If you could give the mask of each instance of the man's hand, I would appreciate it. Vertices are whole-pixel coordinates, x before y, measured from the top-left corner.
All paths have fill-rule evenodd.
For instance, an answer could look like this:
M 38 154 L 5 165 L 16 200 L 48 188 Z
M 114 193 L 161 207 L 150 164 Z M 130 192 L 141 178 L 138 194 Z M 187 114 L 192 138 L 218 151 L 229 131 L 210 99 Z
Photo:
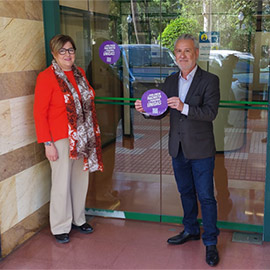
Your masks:
M 170 97 L 172 98 L 168 98 L 167 101 L 169 107 L 173 109 L 175 109 L 181 112 L 182 112 L 184 105 L 184 103 L 178 98 L 180 97 Z
M 142 104 L 141 100 L 136 100 L 135 103 L 135 108 L 138 112 L 142 113 L 145 112 L 142 106 Z
M 56 161 L 58 158 L 58 152 L 53 142 L 51 145 L 49 145 L 45 146 L 45 154 L 49 161 Z

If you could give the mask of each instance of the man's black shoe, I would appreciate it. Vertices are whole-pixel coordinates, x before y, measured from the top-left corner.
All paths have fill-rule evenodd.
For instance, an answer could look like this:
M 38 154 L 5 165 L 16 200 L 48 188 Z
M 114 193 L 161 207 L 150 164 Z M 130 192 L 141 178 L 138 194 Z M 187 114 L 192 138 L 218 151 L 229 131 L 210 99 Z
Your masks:
M 68 243 L 70 241 L 69 236 L 67 233 L 62 233 L 64 234 L 60 234 L 54 235 L 56 239 L 56 241 L 63 244 L 64 243 Z
M 216 266 L 218 264 L 219 260 L 218 249 L 217 251 L 216 245 L 209 245 L 211 246 L 206 246 L 206 261 L 208 265 L 212 266 Z
M 175 236 L 168 239 L 167 242 L 170 244 L 179 245 L 191 240 L 199 240 L 200 238 L 200 234 L 196 235 L 193 235 L 188 233 L 184 231 L 181 232 L 181 233 Z
M 72 226 L 74 229 L 78 229 L 81 233 L 88 234 L 93 232 L 94 230 L 88 223 L 84 223 L 84 224 L 80 226 L 75 226 L 77 225 L 72 224 Z

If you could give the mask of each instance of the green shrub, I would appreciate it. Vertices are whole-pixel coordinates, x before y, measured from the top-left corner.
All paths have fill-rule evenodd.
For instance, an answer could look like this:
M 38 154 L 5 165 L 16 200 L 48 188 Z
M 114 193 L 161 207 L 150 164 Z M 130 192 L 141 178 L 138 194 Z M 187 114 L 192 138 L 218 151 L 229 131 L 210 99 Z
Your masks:
M 162 46 L 164 46 L 168 48 L 172 51 L 174 50 L 174 43 L 177 38 L 182 34 L 188 33 L 194 35 L 197 39 L 199 35 L 199 26 L 198 22 L 192 19 L 180 17 L 171 21 L 166 27 L 162 33 L 161 36 L 161 40 Z

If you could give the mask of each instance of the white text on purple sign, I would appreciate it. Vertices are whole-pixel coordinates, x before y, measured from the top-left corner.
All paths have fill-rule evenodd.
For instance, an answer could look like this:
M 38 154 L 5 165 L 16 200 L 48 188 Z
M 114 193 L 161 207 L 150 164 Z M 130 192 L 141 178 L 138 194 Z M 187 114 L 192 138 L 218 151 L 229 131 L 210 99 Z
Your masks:
M 161 105 L 161 93 L 156 93 L 152 94 L 149 94 L 147 98 L 148 102 L 147 103 L 147 107 L 150 107 L 157 106 Z
M 114 56 L 115 54 L 115 44 L 108 44 L 104 46 L 104 49 L 103 56 Z

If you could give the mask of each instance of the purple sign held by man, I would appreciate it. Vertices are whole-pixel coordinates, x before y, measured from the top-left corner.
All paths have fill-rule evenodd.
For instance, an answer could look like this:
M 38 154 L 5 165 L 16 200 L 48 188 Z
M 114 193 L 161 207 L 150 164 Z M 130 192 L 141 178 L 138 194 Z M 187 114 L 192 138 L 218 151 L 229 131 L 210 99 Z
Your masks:
M 155 116 L 161 115 L 162 114 L 166 111 L 168 106 L 167 102 L 167 98 L 166 94 L 162 91 L 158 89 L 150 89 L 144 93 L 141 99 L 143 110 L 150 115 Z
M 111 41 L 104 41 L 99 48 L 99 55 L 103 62 L 107 63 L 108 64 L 112 64 L 117 62 L 120 56 L 120 49 L 118 45 L 115 42 Z

